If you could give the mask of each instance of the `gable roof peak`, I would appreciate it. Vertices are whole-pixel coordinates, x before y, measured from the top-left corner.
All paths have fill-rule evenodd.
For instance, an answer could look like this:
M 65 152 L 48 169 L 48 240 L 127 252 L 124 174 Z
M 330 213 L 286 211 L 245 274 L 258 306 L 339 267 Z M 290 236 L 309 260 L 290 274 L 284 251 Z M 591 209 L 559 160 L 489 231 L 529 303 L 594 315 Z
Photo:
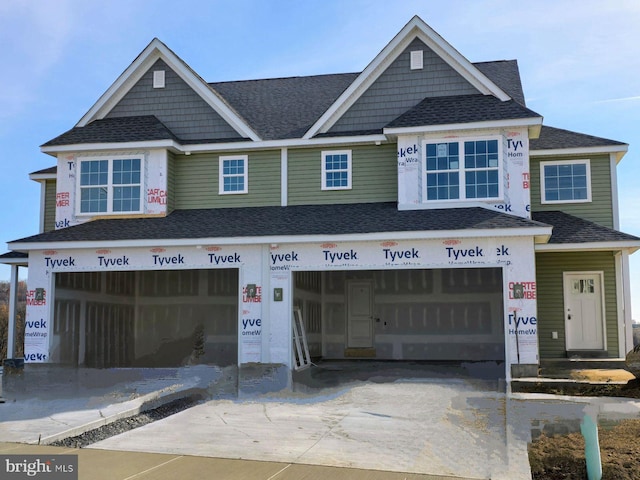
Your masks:
M 367 90 L 405 49 L 416 39 L 421 41 L 481 93 L 485 95 L 492 95 L 502 101 L 513 99 L 508 94 L 461 54 L 416 14 L 369 64 L 356 79 L 304 135 L 305 140 L 321 133 L 326 133 Z
M 161 59 L 183 80 L 217 113 L 234 129 L 243 137 L 257 141 L 261 138 L 236 111 L 206 82 L 187 64 L 158 38 L 154 37 L 151 41 L 108 89 L 79 121 L 75 127 L 83 127 L 95 120 L 103 119 L 126 94 L 142 77 L 157 60 Z

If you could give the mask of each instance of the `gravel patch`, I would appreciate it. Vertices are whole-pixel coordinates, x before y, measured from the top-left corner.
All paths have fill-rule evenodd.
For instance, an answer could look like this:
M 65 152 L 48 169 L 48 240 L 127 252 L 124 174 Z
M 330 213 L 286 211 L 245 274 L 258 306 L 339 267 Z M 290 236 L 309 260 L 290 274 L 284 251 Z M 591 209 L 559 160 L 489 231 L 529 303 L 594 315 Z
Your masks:
M 61 446 L 73 448 L 82 448 L 92 444 L 148 424 L 165 418 L 196 405 L 201 402 L 201 397 L 197 396 L 192 396 L 174 400 L 162 406 L 142 412 L 136 415 L 118 420 L 111 423 L 89 431 L 77 436 L 70 437 L 50 443 L 51 446 Z

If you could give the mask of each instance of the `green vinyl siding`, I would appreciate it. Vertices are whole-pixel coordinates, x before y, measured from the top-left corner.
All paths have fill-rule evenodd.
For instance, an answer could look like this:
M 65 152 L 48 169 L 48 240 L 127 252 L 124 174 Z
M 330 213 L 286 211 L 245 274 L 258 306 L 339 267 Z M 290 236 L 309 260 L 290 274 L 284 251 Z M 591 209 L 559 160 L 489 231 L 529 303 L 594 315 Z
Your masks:
M 314 149 L 288 149 L 288 205 L 355 203 L 380 202 L 397 201 L 397 157 L 396 144 L 361 146 L 351 148 L 352 154 L 352 188 L 348 190 L 321 190 L 321 173 L 322 151 L 332 151 L 332 148 Z M 345 146 L 333 150 L 346 150 Z
M 531 157 L 530 175 L 531 179 L 531 208 L 532 212 L 558 210 L 599 224 L 613 229 L 613 214 L 611 184 L 610 160 L 608 155 L 589 157 L 582 156 L 566 157 Z M 592 202 L 541 204 L 540 161 L 553 161 L 587 159 L 588 157 L 590 161 Z
M 176 201 L 175 196 L 175 185 L 176 181 L 175 174 L 176 176 L 175 167 L 176 162 L 175 158 L 175 154 L 171 152 L 167 152 L 167 214 L 171 213 L 175 208 Z
M 44 226 L 44 231 L 50 231 L 55 229 L 56 202 L 57 184 L 55 180 L 46 180 L 45 183 Z
M 235 194 L 219 195 L 219 157 L 231 155 L 227 153 L 214 153 L 176 156 L 173 164 L 175 209 L 187 209 L 210 208 L 264 206 L 279 206 L 281 202 L 281 150 L 276 150 L 248 152 L 248 194 Z M 245 155 L 246 151 L 238 154 Z
M 539 349 L 541 359 L 562 358 L 566 357 L 565 334 L 564 298 L 563 287 L 563 272 L 576 272 L 599 271 L 604 272 L 604 294 L 606 322 L 606 334 L 608 357 L 618 358 L 617 300 L 616 291 L 615 258 L 612 252 L 538 253 L 536 255 L 536 271 Z M 552 332 L 558 332 L 558 339 L 552 339 Z

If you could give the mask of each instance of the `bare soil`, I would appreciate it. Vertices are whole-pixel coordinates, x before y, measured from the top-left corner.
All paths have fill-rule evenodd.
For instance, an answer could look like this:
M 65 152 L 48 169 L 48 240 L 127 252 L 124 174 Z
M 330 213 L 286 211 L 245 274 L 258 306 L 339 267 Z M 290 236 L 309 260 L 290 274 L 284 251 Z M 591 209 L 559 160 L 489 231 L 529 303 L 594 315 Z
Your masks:
M 584 440 L 580 432 L 566 435 L 548 436 L 544 434 L 529 445 L 529 456 L 533 480 L 578 480 L 587 479 L 584 445 Z M 640 419 L 624 420 L 612 427 L 599 427 L 599 439 L 603 472 L 602 480 L 640 480 Z M 518 390 L 531 392 L 581 396 L 610 396 L 632 398 L 640 398 L 640 380 L 631 380 L 627 384 L 579 385 L 560 385 L 552 386 L 541 384 L 534 384 Z
M 629 380 L 626 384 L 596 384 L 566 383 L 550 384 L 541 382 L 535 383 L 515 385 L 512 391 L 531 393 L 545 393 L 559 395 L 584 396 L 601 396 L 612 397 L 635 398 L 640 399 L 640 379 Z
M 578 480 L 587 479 L 584 445 L 584 439 L 580 433 L 573 433 L 568 435 L 559 435 L 550 437 L 543 434 L 529 446 L 529 456 L 533 480 Z M 611 429 L 599 428 L 599 439 L 603 472 L 602 480 L 640 480 L 640 420 L 624 420 Z

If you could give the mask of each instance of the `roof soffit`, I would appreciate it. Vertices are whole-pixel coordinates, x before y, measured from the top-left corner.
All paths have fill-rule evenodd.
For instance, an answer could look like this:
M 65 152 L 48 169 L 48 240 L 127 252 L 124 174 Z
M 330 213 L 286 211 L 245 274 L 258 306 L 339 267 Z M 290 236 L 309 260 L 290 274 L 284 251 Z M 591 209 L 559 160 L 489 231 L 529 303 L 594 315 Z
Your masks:
M 76 125 L 76 127 L 82 127 L 94 120 L 104 118 L 108 113 L 128 92 L 142 77 L 157 60 L 161 59 L 231 126 L 241 135 L 258 142 L 260 138 L 256 133 L 237 112 L 192 69 L 162 42 L 155 37 L 149 44 L 98 100 Z
M 420 40 L 437 54 L 441 58 L 481 93 L 487 95 L 493 95 L 503 101 L 512 99 L 505 91 L 500 88 L 429 26 L 419 16 L 414 16 L 406 26 L 394 37 L 333 104 L 316 122 L 307 132 L 303 138 L 308 139 L 320 133 L 326 133 L 339 119 L 377 79 L 408 46 L 416 38 Z

